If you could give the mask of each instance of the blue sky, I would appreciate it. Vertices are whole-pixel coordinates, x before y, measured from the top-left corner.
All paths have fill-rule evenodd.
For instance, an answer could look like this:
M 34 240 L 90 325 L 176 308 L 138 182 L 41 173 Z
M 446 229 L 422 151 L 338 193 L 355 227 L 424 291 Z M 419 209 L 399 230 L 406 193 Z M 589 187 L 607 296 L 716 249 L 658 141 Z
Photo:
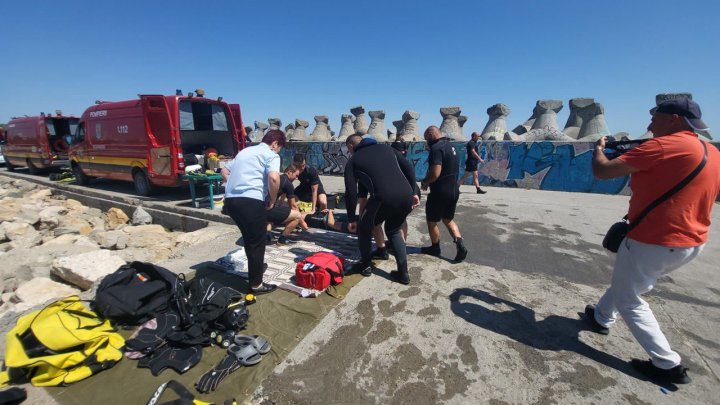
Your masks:
M 187 92 L 202 86 L 210 97 L 223 96 L 224 100 L 241 104 L 245 123 L 280 116 L 284 125 L 299 117 L 312 122 L 315 115 L 329 115 L 331 127 L 339 132 L 341 115 L 360 103 L 368 110 L 384 109 L 388 128 L 407 108 L 421 112 L 420 126 L 441 123 L 439 107 L 459 105 L 468 117 L 465 133 L 485 127 L 487 107 L 501 101 L 513 110 L 507 121 L 510 129 L 528 119 L 537 99 L 563 99 L 565 106 L 558 116 L 561 127 L 567 118 L 570 97 L 593 97 L 604 105 L 610 132 L 626 131 L 637 137 L 645 131 L 655 94 L 662 92 L 691 92 L 701 106 L 715 139 L 720 138 L 720 1 L 518 1 L 504 0 L 440 2 L 432 1 L 226 1 L 27 1 L 3 2 L 0 35 L 0 122 L 6 122 L 13 116 L 58 110 L 79 115 L 97 99 L 116 101 L 135 98 L 137 94 L 173 94 L 177 88 Z

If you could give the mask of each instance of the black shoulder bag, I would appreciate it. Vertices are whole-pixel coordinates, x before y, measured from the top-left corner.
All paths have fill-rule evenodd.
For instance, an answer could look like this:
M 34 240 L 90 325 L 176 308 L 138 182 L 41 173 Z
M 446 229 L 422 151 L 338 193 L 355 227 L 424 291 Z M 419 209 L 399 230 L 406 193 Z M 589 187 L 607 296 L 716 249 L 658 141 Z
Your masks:
M 628 215 L 625 215 L 621 221 L 612 225 L 603 239 L 602 246 L 606 249 L 614 253 L 618 251 L 620 245 L 630 231 L 635 228 L 646 215 L 653 209 L 683 188 L 698 175 L 705 165 L 707 160 L 707 148 L 704 142 L 700 141 L 704 149 L 704 155 L 702 160 L 698 166 L 680 182 L 671 189 L 659 197 L 645 208 L 632 223 L 628 223 Z

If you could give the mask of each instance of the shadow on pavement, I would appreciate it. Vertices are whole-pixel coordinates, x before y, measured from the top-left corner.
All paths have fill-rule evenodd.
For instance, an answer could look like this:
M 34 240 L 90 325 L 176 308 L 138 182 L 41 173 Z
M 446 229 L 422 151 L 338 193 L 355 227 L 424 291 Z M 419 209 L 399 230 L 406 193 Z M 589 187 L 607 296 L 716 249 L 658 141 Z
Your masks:
M 556 315 L 549 316 L 541 321 L 537 321 L 533 310 L 520 304 L 497 297 L 481 290 L 464 288 L 455 290 L 450 296 L 451 310 L 458 316 L 480 327 L 508 337 L 529 347 L 542 350 L 575 352 L 603 365 L 610 367 L 636 379 L 648 381 L 633 369 L 630 363 L 612 355 L 600 351 L 579 340 L 579 332 L 589 329 L 583 319 L 573 319 Z M 480 303 L 474 303 L 466 298 L 475 299 L 489 305 L 504 304 L 514 310 L 504 312 L 492 310 Z M 677 387 L 664 387 L 675 391 Z

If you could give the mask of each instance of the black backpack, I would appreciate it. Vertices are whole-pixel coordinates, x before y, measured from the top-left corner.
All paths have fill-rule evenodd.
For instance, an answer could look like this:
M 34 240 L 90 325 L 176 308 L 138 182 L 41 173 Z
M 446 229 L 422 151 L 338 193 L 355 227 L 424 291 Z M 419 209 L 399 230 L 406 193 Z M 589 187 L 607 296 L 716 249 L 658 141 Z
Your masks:
M 139 325 L 161 313 L 168 311 L 175 296 L 175 292 L 184 282 L 184 276 L 179 276 L 164 268 L 150 263 L 134 261 L 119 268 L 115 272 L 104 277 L 97 290 L 93 307 L 96 312 L 105 318 L 119 325 Z

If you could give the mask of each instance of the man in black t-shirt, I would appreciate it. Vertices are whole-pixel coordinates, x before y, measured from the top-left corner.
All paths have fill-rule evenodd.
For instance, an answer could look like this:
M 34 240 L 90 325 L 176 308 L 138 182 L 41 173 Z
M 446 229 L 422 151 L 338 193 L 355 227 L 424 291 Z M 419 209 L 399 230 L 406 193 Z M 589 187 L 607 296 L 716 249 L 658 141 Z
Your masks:
M 449 138 L 445 138 L 437 126 L 429 126 L 423 135 L 430 149 L 428 160 L 428 172 L 421 184 L 423 190 L 431 189 L 426 202 L 426 219 L 432 246 L 420 248 L 422 253 L 440 257 L 440 234 L 438 223 L 442 220 L 454 240 L 457 250 L 455 261 L 460 262 L 466 258 L 467 254 L 459 228 L 453 219 L 459 195 L 459 187 L 457 181 L 459 170 L 459 161 L 457 153 Z
M 296 154 L 293 159 L 293 164 L 298 168 L 300 172 L 299 176 L 300 184 L 294 191 L 296 197 L 302 201 L 311 202 L 312 206 L 311 213 L 327 209 L 327 197 L 318 173 L 315 168 L 307 165 L 303 154 Z
M 460 180 L 459 179 L 458 185 L 463 185 L 468 176 L 472 174 L 473 178 L 473 184 L 476 188 L 476 192 L 479 194 L 484 194 L 487 192 L 480 188 L 478 176 L 478 164 L 484 161 L 477 152 L 478 142 L 480 138 L 480 134 L 477 132 L 472 132 L 471 139 L 466 145 L 467 157 L 465 167 L 465 172 Z

